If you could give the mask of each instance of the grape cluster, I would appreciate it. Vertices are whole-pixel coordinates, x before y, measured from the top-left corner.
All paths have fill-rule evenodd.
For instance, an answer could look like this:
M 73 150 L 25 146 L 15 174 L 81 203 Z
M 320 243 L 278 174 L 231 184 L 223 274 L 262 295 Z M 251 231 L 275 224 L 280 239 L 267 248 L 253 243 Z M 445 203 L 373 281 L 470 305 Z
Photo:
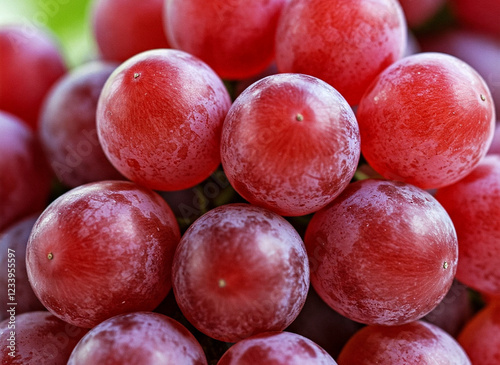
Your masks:
M 68 67 L 54 37 L 44 29 L 22 25 L 0 26 L 0 241 L 1 291 L 0 356 L 3 364 L 108 365 L 381 364 L 500 365 L 500 124 L 495 120 L 500 107 L 500 8 L 496 0 L 210 0 L 93 0 L 89 15 L 98 54 L 79 65 Z

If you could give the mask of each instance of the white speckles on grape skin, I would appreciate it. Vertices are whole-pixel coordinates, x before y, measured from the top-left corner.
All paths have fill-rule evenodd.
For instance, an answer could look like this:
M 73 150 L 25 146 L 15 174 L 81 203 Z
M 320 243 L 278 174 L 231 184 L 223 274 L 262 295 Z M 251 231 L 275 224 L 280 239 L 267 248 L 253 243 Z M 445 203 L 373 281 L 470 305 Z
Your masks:
M 279 365 L 335 365 L 337 364 L 331 356 L 315 343 L 307 338 L 297 334 L 289 332 L 266 332 L 240 341 L 234 345 L 223 355 L 218 364 L 221 365 L 250 365 L 254 364 Z
M 34 289 L 44 305 L 56 315 L 68 322 L 84 327 L 90 327 L 115 314 L 137 310 L 152 310 L 164 298 L 171 286 L 170 277 L 170 267 L 180 234 L 175 217 L 166 203 L 155 193 L 130 182 L 109 181 L 84 185 L 71 191 L 54 201 L 41 216 L 31 235 L 27 250 L 28 273 Z M 47 265 L 47 252 L 53 252 L 53 258 Z
M 113 73 L 103 89 L 97 111 L 98 134 L 105 153 L 116 168 L 128 178 L 156 190 L 178 190 L 193 186 L 208 177 L 216 168 L 220 162 L 219 137 L 223 121 L 231 103 L 229 95 L 219 77 L 205 64 L 196 58 L 179 50 L 153 50 L 137 55 L 123 64 Z M 141 77 L 133 88 L 123 76 L 133 71 L 139 67 L 142 71 Z
M 310 258 L 312 284 L 326 303 L 345 316 L 362 323 L 391 325 L 409 322 L 422 317 L 434 308 L 444 296 L 451 285 L 457 265 L 458 250 L 456 233 L 448 215 L 431 195 L 411 185 L 381 180 L 365 180 L 351 185 L 329 206 L 316 214 L 309 225 L 305 240 Z M 444 271 L 443 264 L 446 260 L 448 268 Z
M 338 358 L 339 365 L 370 365 L 374 364 L 387 365 L 397 365 L 401 364 L 412 365 L 471 365 L 468 356 L 455 339 L 439 327 L 423 321 L 416 321 L 405 325 L 392 327 L 378 326 L 367 326 L 356 333 L 344 347 Z
M 192 365 L 207 365 L 206 358 L 201 347 L 192 334 L 178 322 L 166 316 L 160 314 L 147 312 L 137 312 L 129 314 L 120 315 L 103 322 L 91 330 L 76 347 L 68 363 L 70 365 L 83 365 L 108 364 L 134 365 L 138 364 L 145 365 L 179 364 Z
M 304 303 L 309 285 L 309 269 L 305 248 L 300 237 L 290 224 L 281 217 L 264 209 L 243 204 L 233 204 L 220 207 L 210 211 L 200 218 L 186 231 L 176 252 L 173 270 L 173 285 L 176 298 L 181 309 L 190 322 L 201 331 L 212 337 L 226 341 L 233 342 L 265 330 L 283 330 L 298 314 Z M 222 279 L 224 285 L 220 285 Z

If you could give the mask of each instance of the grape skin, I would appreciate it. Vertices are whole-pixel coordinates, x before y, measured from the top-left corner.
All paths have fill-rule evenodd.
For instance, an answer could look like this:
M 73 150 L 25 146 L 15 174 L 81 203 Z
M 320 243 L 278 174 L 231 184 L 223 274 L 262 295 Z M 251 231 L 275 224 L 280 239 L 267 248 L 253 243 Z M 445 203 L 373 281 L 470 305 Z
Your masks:
M 176 245 L 180 239 L 179 227 L 170 208 L 158 194 L 128 181 L 103 181 L 80 186 L 62 195 L 46 208 L 36 223 L 29 238 L 26 257 L 28 277 L 36 295 L 49 311 L 69 323 L 82 327 L 91 328 L 107 318 L 122 313 L 143 310 L 152 310 L 164 299 L 171 287 L 171 266 Z
M 403 181 L 425 189 L 439 188 L 454 183 L 470 173 L 486 153 L 493 137 L 495 122 L 495 113 L 491 95 L 485 82 L 477 72 L 461 60 L 449 55 L 438 53 L 420 53 L 400 60 L 382 72 L 372 84 L 363 97 L 356 114 L 360 129 L 362 154 L 373 168 L 387 179 Z
M 400 326 L 367 326 L 356 333 L 345 346 L 338 358 L 338 365 L 370 365 L 374 364 L 385 365 L 471 365 L 471 362 L 463 349 L 450 335 L 438 327 L 426 322 L 417 321 Z
M 444 209 L 430 194 L 409 184 L 380 180 L 362 180 L 348 186 L 337 199 L 314 215 L 306 231 L 305 240 L 311 267 L 311 281 L 315 290 L 330 307 L 352 320 L 367 324 L 396 325 L 407 323 L 421 318 L 437 306 L 450 288 L 456 271 L 458 252 L 456 233 L 450 218 Z
M 39 124 L 39 137 L 52 169 L 62 183 L 69 187 L 76 187 L 90 182 L 123 178 L 110 163 L 104 154 L 98 140 L 96 126 L 96 112 L 98 99 L 105 82 L 118 65 L 113 63 L 101 62 L 91 62 L 78 67 L 57 81 L 46 97 L 42 107 Z
M 280 216 L 267 210 L 245 204 L 227 204 L 211 210 L 192 224 L 183 236 L 175 254 L 173 269 L 173 288 L 177 302 L 184 315 L 198 330 L 215 339 L 228 342 L 234 342 L 261 332 L 283 330 L 296 318 L 304 304 L 309 286 L 309 269 L 305 247 L 299 235 L 291 225 Z
M 252 365 L 256 364 L 277 365 L 337 365 L 333 358 L 314 342 L 307 338 L 300 335 L 289 332 L 268 332 L 259 334 L 240 341 L 233 345 L 222 357 L 216 365 Z
M 165 191 L 186 189 L 199 183 L 208 177 L 220 163 L 220 135 L 224 119 L 231 104 L 229 95 L 220 78 L 203 62 L 197 58 L 182 51 L 166 49 L 143 52 L 131 58 L 117 68 L 109 78 L 102 91 L 97 108 L 97 127 L 100 142 L 107 157 L 119 172 L 131 180 L 152 189 Z
M 163 365 L 167 364 L 192 365 L 206 365 L 207 361 L 202 348 L 196 339 L 183 325 L 171 318 L 161 314 L 149 312 L 135 312 L 116 316 L 100 323 L 86 334 L 74 349 L 67 365 L 94 365 L 98 364 L 115 365 Z
M 436 194 L 436 198 L 448 212 L 457 230 L 459 246 L 459 264 L 457 270 L 457 279 L 463 283 L 481 292 L 493 295 L 500 295 L 500 155 L 487 155 L 469 175 L 454 184 L 438 190 Z
M 247 88 L 236 100 L 231 107 L 223 125 L 221 148 L 222 165 L 227 176 L 233 187 L 246 199 L 253 204 L 264 207 L 282 215 L 291 216 L 305 215 L 316 211 L 328 204 L 345 188 L 353 176 L 359 160 L 360 150 L 359 129 L 353 112 L 343 97 L 331 86 L 314 77 L 300 74 L 279 74 L 264 78 Z

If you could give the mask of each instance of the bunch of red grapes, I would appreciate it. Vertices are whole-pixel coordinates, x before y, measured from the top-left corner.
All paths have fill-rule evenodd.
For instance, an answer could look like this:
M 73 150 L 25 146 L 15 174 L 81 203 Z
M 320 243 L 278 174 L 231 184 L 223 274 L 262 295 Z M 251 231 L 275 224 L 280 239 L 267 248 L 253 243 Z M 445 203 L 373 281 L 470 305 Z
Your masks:
M 500 136 L 496 115 L 500 108 L 500 2 L 493 0 L 93 0 L 90 19 L 99 55 L 69 70 L 55 39 L 46 30 L 25 25 L 0 26 L 0 319 L 1 364 L 139 365 L 188 364 L 236 365 L 379 364 L 499 365 L 500 361 Z

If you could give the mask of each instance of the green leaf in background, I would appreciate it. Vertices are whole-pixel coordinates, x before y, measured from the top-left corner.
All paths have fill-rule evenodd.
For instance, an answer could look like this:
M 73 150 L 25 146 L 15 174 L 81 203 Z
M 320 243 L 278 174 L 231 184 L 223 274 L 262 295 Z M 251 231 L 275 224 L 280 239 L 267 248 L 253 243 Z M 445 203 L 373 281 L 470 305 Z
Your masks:
M 95 57 L 96 49 L 94 41 L 91 32 L 89 13 L 92 0 L 0 0 L 0 24 L 13 23 L 43 27 L 50 29 L 58 39 L 61 45 L 63 53 L 69 66 L 73 67 L 82 63 Z

